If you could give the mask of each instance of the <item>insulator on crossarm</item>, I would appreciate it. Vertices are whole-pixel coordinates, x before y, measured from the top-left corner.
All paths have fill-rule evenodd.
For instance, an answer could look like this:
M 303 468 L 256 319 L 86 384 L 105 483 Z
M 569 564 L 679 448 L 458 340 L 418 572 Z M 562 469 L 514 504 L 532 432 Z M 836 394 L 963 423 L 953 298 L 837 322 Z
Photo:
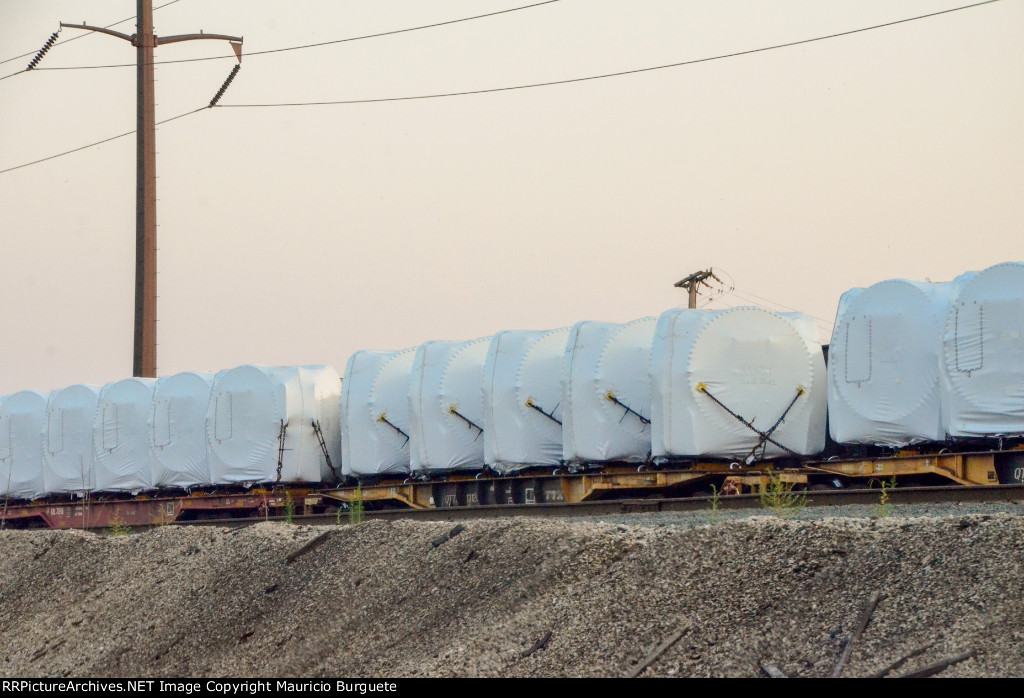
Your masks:
M 212 107 L 216 106 L 239 71 L 241 66 L 240 64 L 234 66 L 222 85 L 210 102 L 209 106 Z
M 34 57 L 30 62 L 26 70 L 31 70 L 35 68 L 44 56 L 53 45 L 57 39 L 58 33 L 54 32 L 45 43 L 38 53 Z

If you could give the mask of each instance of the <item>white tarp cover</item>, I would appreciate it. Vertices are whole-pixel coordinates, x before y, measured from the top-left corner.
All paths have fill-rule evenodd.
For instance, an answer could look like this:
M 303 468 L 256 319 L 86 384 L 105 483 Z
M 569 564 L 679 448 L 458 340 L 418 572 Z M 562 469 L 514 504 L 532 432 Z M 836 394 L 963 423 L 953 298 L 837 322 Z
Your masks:
M 331 476 L 312 425 L 314 419 L 320 424 L 333 464 L 337 467 L 338 446 L 337 405 L 340 391 L 338 373 L 330 366 L 273 367 L 247 365 L 219 372 L 215 377 L 207 413 L 207 439 L 211 480 L 213 484 L 270 482 L 318 482 Z M 282 422 L 285 428 L 283 450 L 281 438 Z M 281 469 L 278 479 L 279 457 Z
M 152 481 L 153 465 L 150 454 L 147 424 L 152 407 L 152 398 L 155 379 L 135 377 L 108 384 L 102 388 L 94 420 L 93 435 L 95 466 L 95 489 L 101 491 L 116 491 L 139 492 L 153 487 Z
M 500 474 L 533 466 L 555 466 L 560 464 L 562 455 L 562 399 L 559 375 L 570 327 L 547 331 L 504 331 L 496 334 L 490 343 L 484 369 L 484 395 L 485 463 Z
M 945 326 L 943 356 L 943 392 L 947 433 L 952 436 L 977 436 L 1024 433 L 1024 263 L 1013 262 L 995 265 L 981 272 L 966 273 L 954 279 L 952 296 Z
M 624 324 L 593 322 L 579 322 L 572 328 L 561 366 L 563 417 L 563 459 L 568 462 L 629 461 L 637 462 L 647 460 L 651 450 L 651 384 L 649 370 L 652 343 L 657 320 L 652 316 Z
M 415 347 L 399 351 L 358 351 L 348 361 L 342 386 L 341 404 L 342 454 L 343 471 L 346 475 L 369 476 L 391 473 L 408 473 L 410 469 L 410 450 L 409 397 L 410 375 L 416 351 Z
M 188 487 L 209 484 L 211 480 L 206 441 L 206 418 L 215 374 L 208 373 L 184 372 L 159 379 L 155 387 L 148 431 L 153 464 L 153 484 L 157 487 Z
M 936 441 L 945 439 L 940 396 L 940 356 L 942 349 L 942 334 L 948 307 L 951 283 L 936 284 L 898 279 L 879 282 L 865 289 L 852 289 L 841 297 L 829 350 L 828 372 L 829 380 L 828 403 L 830 432 L 834 441 L 898 447 L 921 441 Z
M 824 359 L 813 319 L 801 313 L 775 313 L 758 307 L 741 307 L 722 311 L 674 309 L 660 315 L 652 349 L 652 382 L 654 393 L 652 448 L 654 456 L 701 456 L 748 459 L 760 441 L 760 436 L 728 413 L 727 408 L 765 433 L 786 413 L 786 418 L 772 434 L 773 440 L 803 456 L 818 453 L 824 448 L 826 417 L 826 380 Z M 770 443 L 758 448 L 755 457 L 788 455 L 784 450 Z
M 78 384 L 53 392 L 49 397 L 42 436 L 44 467 L 44 482 L 47 494 L 88 492 L 95 489 L 93 428 L 100 390 L 98 386 Z
M 463 342 L 428 341 L 417 349 L 412 368 L 409 394 L 410 410 L 410 457 L 412 471 L 446 471 L 464 469 L 482 469 L 484 465 L 483 383 L 485 362 L 491 337 Z
M 5 397 L 0 402 L 0 496 L 22 499 L 35 499 L 46 494 L 43 471 L 43 457 L 41 436 L 44 426 L 48 394 L 34 391 L 22 391 Z

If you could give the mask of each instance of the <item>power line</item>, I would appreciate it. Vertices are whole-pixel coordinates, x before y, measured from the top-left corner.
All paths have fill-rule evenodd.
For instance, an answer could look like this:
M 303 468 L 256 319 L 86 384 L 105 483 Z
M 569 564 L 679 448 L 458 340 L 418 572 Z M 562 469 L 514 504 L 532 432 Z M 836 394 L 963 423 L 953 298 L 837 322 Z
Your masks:
M 429 99 L 462 96 L 518 90 L 575 83 L 636 74 L 691 65 L 797 46 L 841 37 L 942 15 L 995 3 L 1002 0 L 984 0 L 980 2 L 931 13 L 842 32 L 731 53 L 655 66 L 569 79 L 484 89 L 410 96 L 379 98 L 306 102 L 243 104 L 219 104 L 217 108 L 246 108 L 314 106 L 360 104 Z
M 543 0 L 543 1 L 493 12 L 418 26 L 309 44 L 250 52 L 245 53 L 246 58 L 262 55 L 300 50 L 393 35 L 434 28 L 501 15 L 555 3 L 562 0 Z M 37 70 L 74 70 L 137 67 L 136 63 L 96 65 L 86 66 L 62 66 L 41 68 Z M 154 61 L 153 65 L 159 65 L 227 59 L 236 59 L 234 55 L 218 56 L 160 61 Z
M 758 301 L 774 305 L 793 312 L 806 312 L 779 302 L 768 299 L 743 289 L 738 289 L 734 287 L 731 291 L 739 298 L 750 301 Z M 816 321 L 830 325 L 834 325 L 833 321 L 816 316 L 812 316 Z
M 0 174 L 2 174 L 64 156 L 134 134 L 137 131 L 133 130 L 124 133 L 50 156 L 1 170 Z M 205 106 L 194 110 L 180 114 L 176 116 L 156 122 L 158 126 L 196 113 L 209 108 Z
M 734 295 L 740 300 L 755 306 L 778 312 L 772 308 L 765 306 L 765 304 L 747 299 L 733 289 L 717 296 L 709 297 L 707 301 L 698 307 L 713 307 L 716 303 L 726 309 L 731 309 L 741 307 L 727 302 L 722 299 L 727 296 Z M 790 308 L 787 306 L 781 306 L 792 311 L 806 315 L 814 320 L 815 325 L 818 330 L 825 333 L 831 334 L 832 330 L 832 323 L 821 319 L 816 316 L 812 316 L 805 312 Z M 783 304 L 773 303 L 765 299 L 769 304 L 780 305 Z
M 977 3 L 885 23 L 818 37 L 710 57 L 651 67 L 565 80 L 516 86 L 469 91 L 415 96 L 354 100 L 296 103 L 242 104 L 218 104 L 216 108 L 245 108 L 328 105 L 337 104 L 353 104 L 402 101 L 497 92 L 572 83 L 627 75 L 707 62 L 815 42 L 863 32 L 995 3 L 1002 0 L 984 0 Z M 34 161 L 1 170 L 1 174 L 50 160 L 114 140 L 135 133 L 131 131 L 110 138 Z M 185 113 L 158 123 L 165 123 L 207 108 L 203 107 L 194 111 Z M 494 13 L 499 14 L 536 6 L 536 4 Z M 388 33 L 398 33 L 419 29 L 411 28 Z M 467 21 L 473 17 L 446 22 Z M 559 0 L 547 0 L 546 4 Z M 356 37 L 350 40 L 369 37 Z
M 80 34 L 54 44 L 54 46 L 59 46 L 90 35 L 91 34 Z M 28 53 L 2 60 L 0 60 L 0 64 L 2 64 L 33 55 L 37 52 L 33 51 Z M 131 20 L 136 18 L 134 14 L 133 16 L 126 18 L 105 26 L 102 28 L 110 28 Z M 181 0 L 171 0 L 168 2 L 153 9 L 155 11 L 176 3 Z M 10 77 L 19 73 L 14 73 L 6 77 Z M 25 71 L 17 71 L 20 73 Z
M 727 296 L 734 296 L 742 302 L 770 309 L 769 305 L 789 311 L 802 313 L 809 316 L 823 329 L 830 330 L 834 322 L 830 320 L 816 316 L 794 307 L 764 297 L 747 290 L 737 288 L 733 276 L 725 269 L 716 266 L 716 272 L 728 278 L 728 289 L 724 284 L 718 292 L 708 298 L 708 303 L 718 300 L 722 303 L 721 299 Z
M 834 323 L 830 320 L 812 315 L 804 310 L 797 309 L 775 301 L 751 294 L 747 295 L 743 292 L 733 288 L 729 293 L 742 301 L 755 305 L 772 309 L 781 309 L 782 311 L 797 312 L 807 315 L 813 319 L 815 323 L 826 329 L 831 329 Z

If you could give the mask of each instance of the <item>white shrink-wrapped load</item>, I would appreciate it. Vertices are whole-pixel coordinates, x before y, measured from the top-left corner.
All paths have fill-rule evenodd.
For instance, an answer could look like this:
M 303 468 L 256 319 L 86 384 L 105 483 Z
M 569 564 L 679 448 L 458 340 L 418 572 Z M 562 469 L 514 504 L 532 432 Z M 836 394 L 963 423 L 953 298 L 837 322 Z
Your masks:
M 95 467 L 95 489 L 101 491 L 121 491 L 137 493 L 153 487 L 152 481 L 153 465 L 150 454 L 147 424 L 152 407 L 152 398 L 155 379 L 134 377 L 105 385 L 100 392 L 98 407 L 94 416 L 93 436 Z
M 563 458 L 567 463 L 613 461 L 642 462 L 651 455 L 651 385 L 649 369 L 652 344 L 657 318 L 647 317 L 625 324 L 594 322 L 579 322 L 572 328 L 561 366 L 563 417 Z
M 48 394 L 34 391 L 22 391 L 3 398 L 0 402 L 0 496 L 19 499 L 34 499 L 46 494 L 43 470 L 43 445 L 40 438 L 45 421 Z
M 960 437 L 1006 435 L 1024 433 L 1024 263 L 1013 262 L 995 265 L 981 272 L 966 273 L 954 280 L 950 307 L 946 320 L 942 363 L 946 429 L 950 436 Z
M 753 306 L 722 310 L 670 310 L 660 315 L 652 349 L 652 382 L 654 393 L 652 448 L 654 457 L 691 456 L 734 458 L 750 461 L 758 458 L 819 453 L 824 448 L 826 416 L 826 378 L 824 361 L 813 320 L 802 313 L 777 313 Z
M 206 418 L 215 374 L 207 373 L 184 372 L 159 379 L 154 389 L 153 406 L 150 416 L 148 432 L 153 465 L 153 484 L 157 487 L 175 487 L 184 488 L 211 483 L 206 436 Z
M 346 475 L 371 476 L 410 472 L 409 388 L 411 371 L 416 352 L 416 347 L 398 351 L 360 351 L 351 356 L 347 365 L 342 387 L 341 404 L 342 454 L 343 470 Z
M 942 334 L 948 307 L 951 283 L 932 284 L 898 279 L 879 282 L 865 289 L 852 289 L 841 296 L 829 351 L 828 373 L 829 379 L 828 404 L 830 433 L 836 442 L 899 447 L 918 442 L 944 440 L 940 390 L 940 355 L 942 351 Z
M 49 494 L 76 493 L 88 492 L 95 489 L 93 426 L 99 398 L 100 388 L 96 386 L 78 384 L 50 393 L 42 435 L 45 490 Z
M 466 470 L 478 470 L 484 467 L 483 383 L 485 362 L 491 337 L 463 342 L 427 342 L 417 349 L 411 372 L 409 396 L 410 412 L 410 452 L 411 468 L 413 472 Z
M 337 426 L 340 388 L 338 373 L 330 366 L 272 367 L 246 365 L 217 373 L 214 380 L 207 415 L 207 439 L 211 480 L 213 484 L 271 482 L 318 482 L 331 479 L 333 475 L 317 436 L 314 423 L 320 427 L 331 463 L 336 469 L 340 450 Z
M 555 466 L 560 464 L 562 455 L 562 400 L 559 372 L 570 329 L 562 328 L 548 331 L 506 331 L 496 334 L 490 343 L 484 370 L 484 415 L 485 463 L 500 474 L 534 466 Z

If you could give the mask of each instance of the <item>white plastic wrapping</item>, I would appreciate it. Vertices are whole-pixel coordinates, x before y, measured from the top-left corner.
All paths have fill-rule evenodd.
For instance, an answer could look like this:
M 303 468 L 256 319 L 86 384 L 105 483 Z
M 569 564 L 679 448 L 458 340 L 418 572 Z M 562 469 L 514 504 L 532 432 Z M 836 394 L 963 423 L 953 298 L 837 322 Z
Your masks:
M 410 469 L 410 445 L 409 388 L 412 365 L 416 354 L 416 347 L 394 352 L 360 351 L 351 356 L 348 362 L 342 386 L 341 403 L 342 456 L 343 470 L 346 475 L 371 476 L 386 474 L 408 473 Z
M 49 397 L 42 436 L 44 476 L 45 489 L 48 494 L 75 493 L 89 492 L 95 489 L 93 437 L 93 425 L 99 398 L 100 388 L 96 386 L 78 384 L 53 392 Z
M 206 437 L 206 418 L 215 374 L 186 372 L 162 378 L 156 383 L 148 426 L 149 443 L 153 465 L 153 484 L 157 487 L 188 487 L 209 484 L 211 480 Z
M 948 307 L 951 283 L 932 284 L 898 279 L 879 282 L 865 289 L 853 289 L 841 296 L 829 351 L 828 374 L 829 380 L 828 403 L 830 432 L 835 441 L 843 443 L 862 443 L 893 447 L 924 441 L 940 441 L 945 438 L 940 395 L 940 355 L 942 351 L 942 334 Z
M 213 484 L 271 482 L 318 482 L 332 477 L 313 427 L 314 420 L 320 425 L 331 460 L 336 468 L 339 454 L 337 405 L 340 389 L 338 373 L 330 366 L 268 367 L 248 365 L 220 372 L 215 377 L 207 413 L 207 439 L 211 480 Z
M 701 456 L 744 459 L 788 455 L 785 450 L 769 442 L 756 449 L 762 438 L 726 410 L 730 410 L 765 433 L 785 414 L 786 418 L 771 435 L 772 440 L 801 455 L 817 454 L 824 448 L 826 416 L 826 378 L 824 361 L 813 319 L 801 313 L 776 313 L 754 306 L 718 311 L 672 309 L 660 315 L 652 349 L 652 382 L 654 393 L 652 448 L 654 457 L 679 456 Z
M 482 469 L 484 465 L 483 383 L 485 362 L 491 337 L 464 342 L 427 342 L 417 349 L 412 368 L 409 394 L 410 412 L 410 458 L 412 471 L 441 471 Z
M 93 437 L 95 465 L 95 489 L 102 491 L 123 491 L 136 493 L 153 487 L 152 478 L 153 469 L 147 432 L 147 424 L 152 407 L 152 400 L 155 378 L 130 378 L 105 385 L 100 392 L 98 407 L 94 416 Z
M 21 499 L 35 499 L 46 494 L 44 479 L 42 442 L 40 438 L 45 421 L 48 394 L 34 391 L 23 391 L 4 397 L 0 402 L 0 496 Z
M 643 461 L 649 457 L 651 449 L 651 385 L 649 369 L 652 343 L 657 320 L 652 316 L 624 324 L 593 322 L 579 322 L 572 328 L 564 354 L 561 369 L 563 417 L 563 458 L 566 462 Z
M 1024 433 L 1024 263 L 1013 262 L 995 265 L 983 271 L 963 274 L 953 281 L 953 292 L 945 326 L 942 364 L 946 428 L 948 435 L 965 437 Z
M 484 409 L 485 463 L 500 474 L 534 466 L 557 466 L 562 458 L 562 399 L 559 373 L 570 329 L 562 328 L 549 331 L 506 331 L 496 334 L 490 344 L 484 369 Z

